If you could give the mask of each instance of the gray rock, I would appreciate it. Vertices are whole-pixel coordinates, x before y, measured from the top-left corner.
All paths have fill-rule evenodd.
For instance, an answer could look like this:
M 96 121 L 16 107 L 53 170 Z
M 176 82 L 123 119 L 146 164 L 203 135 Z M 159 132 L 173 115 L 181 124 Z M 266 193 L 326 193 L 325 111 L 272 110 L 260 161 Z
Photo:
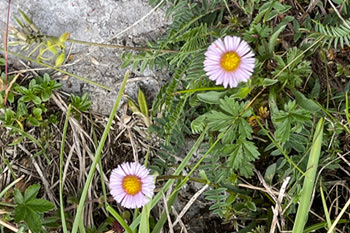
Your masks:
M 118 34 L 149 13 L 153 8 L 148 5 L 148 1 L 136 0 L 64 0 L 60 1 L 44 0 L 13 0 L 11 6 L 11 14 L 19 15 L 18 8 L 24 11 L 34 22 L 43 34 L 55 36 L 59 36 L 65 32 L 69 32 L 72 39 L 101 43 L 110 43 L 129 46 L 144 47 L 148 40 L 153 41 L 162 35 L 169 24 L 169 20 L 166 20 L 163 9 L 158 9 L 138 24 L 122 34 Z M 88 46 L 74 43 L 71 48 L 68 42 L 67 50 L 76 55 L 74 59 L 61 67 L 62 69 L 110 88 L 110 92 L 72 77 L 63 82 L 65 91 L 81 94 L 88 92 L 93 103 L 92 110 L 102 113 L 109 114 L 114 102 L 126 69 L 121 69 L 121 58 L 122 50 Z M 164 73 L 147 70 L 143 73 L 135 71 L 126 88 L 126 93 L 135 98 L 139 85 L 144 91 L 149 101 L 155 96 L 166 77 Z M 0 4 L 1 15 L 7 16 L 8 1 L 2 0 Z M 5 28 L 6 17 L 1 17 L 0 22 L 1 28 Z M 16 57 L 10 55 L 10 61 L 17 66 Z M 65 75 L 55 72 L 54 78 L 60 79 Z M 11 25 L 16 25 L 14 19 L 10 18 Z

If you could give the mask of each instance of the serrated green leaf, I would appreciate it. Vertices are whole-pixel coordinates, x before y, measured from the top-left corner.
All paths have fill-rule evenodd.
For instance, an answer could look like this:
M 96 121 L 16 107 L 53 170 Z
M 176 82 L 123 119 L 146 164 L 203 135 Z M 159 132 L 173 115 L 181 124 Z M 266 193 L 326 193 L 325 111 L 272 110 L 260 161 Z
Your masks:
M 239 138 L 240 142 L 242 139 L 242 143 L 243 147 L 246 157 L 246 161 L 253 161 L 257 158 L 258 158 L 260 154 L 257 148 L 254 144 L 255 143 L 246 140 L 241 137 Z
M 251 135 L 253 132 L 252 128 L 248 122 L 244 119 L 240 119 L 238 120 L 239 128 L 238 126 L 239 130 L 239 133 L 241 137 L 247 138 L 251 139 Z
M 19 205 L 15 207 L 14 215 L 14 219 L 16 223 L 17 223 L 24 219 L 25 218 L 26 210 L 25 206 L 21 205 Z
M 24 219 L 29 228 L 32 232 L 39 232 L 42 228 L 42 226 L 39 215 L 34 211 L 30 208 L 26 208 L 26 211 Z
M 243 148 L 241 144 L 237 143 L 232 153 L 231 153 L 229 158 L 230 166 L 232 169 L 237 170 L 242 164 L 243 159 L 244 157 L 244 153 Z
M 213 130 L 222 130 L 226 127 L 230 125 L 230 124 L 233 120 L 232 116 L 229 116 L 224 113 L 213 110 L 208 114 L 206 114 L 206 118 L 208 123 L 208 126 Z
M 14 199 L 16 204 L 21 204 L 25 201 L 23 201 L 23 197 L 22 193 L 18 190 L 20 189 L 15 188 L 14 193 Z
M 286 119 L 279 123 L 277 128 L 274 134 L 277 142 L 283 143 L 289 140 L 290 132 L 291 128 L 291 124 L 289 118 L 286 118 Z
M 24 203 L 28 203 L 27 202 L 32 200 L 35 199 L 40 189 L 40 184 L 32 184 L 34 185 L 30 185 L 25 191 L 24 198 Z
M 30 202 L 26 202 L 26 206 L 30 207 L 30 208 L 36 212 L 46 212 L 54 208 L 54 204 L 52 202 L 42 199 L 35 199 L 33 200 L 28 201 Z

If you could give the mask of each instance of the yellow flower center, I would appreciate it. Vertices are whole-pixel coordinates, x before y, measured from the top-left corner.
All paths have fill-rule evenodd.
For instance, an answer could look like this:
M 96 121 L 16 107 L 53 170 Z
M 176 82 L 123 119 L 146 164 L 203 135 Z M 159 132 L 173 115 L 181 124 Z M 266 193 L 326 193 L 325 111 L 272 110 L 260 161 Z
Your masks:
M 223 55 L 220 60 L 220 63 L 223 69 L 227 71 L 233 71 L 237 69 L 240 63 L 240 58 L 237 54 L 237 53 L 230 51 L 232 52 L 228 52 Z
M 122 181 L 122 186 L 125 192 L 129 195 L 133 195 L 133 196 L 137 194 L 141 191 L 142 187 L 142 183 L 140 178 L 136 176 L 132 175 L 127 175 L 129 176 L 124 177 Z

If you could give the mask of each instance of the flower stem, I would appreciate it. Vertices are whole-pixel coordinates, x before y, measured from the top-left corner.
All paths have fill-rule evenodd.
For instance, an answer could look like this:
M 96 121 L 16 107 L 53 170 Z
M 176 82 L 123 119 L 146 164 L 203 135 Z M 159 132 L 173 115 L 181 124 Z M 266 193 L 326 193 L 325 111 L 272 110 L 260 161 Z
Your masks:
M 157 51 L 165 53 L 177 53 L 180 51 L 174 50 L 167 50 L 165 49 L 161 50 L 149 48 L 139 47 L 126 46 L 109 44 L 98 43 L 85 41 L 72 39 L 67 39 L 67 42 L 75 43 L 93 46 L 109 48 L 123 49 L 127 50 L 144 51 L 151 51 L 149 52 Z M 46 36 L 47 38 L 58 39 L 58 37 L 50 36 Z

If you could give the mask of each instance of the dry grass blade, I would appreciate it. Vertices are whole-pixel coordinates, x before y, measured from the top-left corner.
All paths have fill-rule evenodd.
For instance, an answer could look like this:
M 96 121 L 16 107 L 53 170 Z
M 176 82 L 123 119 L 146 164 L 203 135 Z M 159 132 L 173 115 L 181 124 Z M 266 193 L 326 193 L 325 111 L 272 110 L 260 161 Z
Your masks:
M 32 162 L 43 184 L 47 195 L 50 200 L 55 206 L 55 208 L 57 208 L 56 203 L 58 203 L 58 202 L 51 190 L 50 185 L 41 168 L 43 166 L 39 166 L 39 165 L 32 153 L 29 152 L 25 147 L 20 144 L 19 143 L 18 147 L 32 159 Z
M 19 230 L 19 229 L 12 225 L 1 220 L 0 221 L 0 225 L 1 225 L 14 232 L 18 232 Z
M 194 194 L 192 198 L 191 198 L 183 209 L 178 216 L 172 226 L 174 227 L 184 215 L 193 204 L 196 200 L 209 186 L 209 184 L 206 184 L 204 187 Z
M 276 204 L 274 209 L 273 210 L 273 218 L 270 230 L 270 233 L 274 233 L 275 232 L 275 228 L 277 224 L 278 215 L 282 212 L 281 207 L 282 202 L 285 191 L 290 179 L 290 177 L 287 177 L 284 181 L 281 187 Z M 282 225 L 282 229 L 284 228 L 283 225 L 285 224 L 280 224 Z
M 174 224 L 172 224 L 171 218 L 169 213 L 167 204 L 167 200 L 163 192 L 162 195 L 164 203 L 165 209 L 164 207 L 167 216 L 169 228 L 169 232 L 172 233 L 174 233 L 174 229 L 173 228 Z
M 18 78 L 21 73 L 18 73 L 11 82 L 7 88 L 6 85 L 1 87 L 3 88 L 2 90 L 0 85 L 0 92 L 1 91 L 5 89 L 6 89 L 5 91 L 5 95 L 4 99 L 3 104 L 6 105 L 8 96 L 8 94 L 12 86 L 15 82 L 17 78 Z M 1 86 L 2 83 L 0 83 Z M 0 79 L 1 81 L 1 77 Z
M 182 218 L 178 218 L 178 216 L 179 216 L 174 207 L 175 206 L 170 207 L 172 208 L 172 212 L 173 214 L 176 218 L 177 219 L 178 219 L 179 224 L 181 227 L 181 232 L 183 231 L 184 233 L 188 233 L 188 232 L 185 225 L 181 219 Z

